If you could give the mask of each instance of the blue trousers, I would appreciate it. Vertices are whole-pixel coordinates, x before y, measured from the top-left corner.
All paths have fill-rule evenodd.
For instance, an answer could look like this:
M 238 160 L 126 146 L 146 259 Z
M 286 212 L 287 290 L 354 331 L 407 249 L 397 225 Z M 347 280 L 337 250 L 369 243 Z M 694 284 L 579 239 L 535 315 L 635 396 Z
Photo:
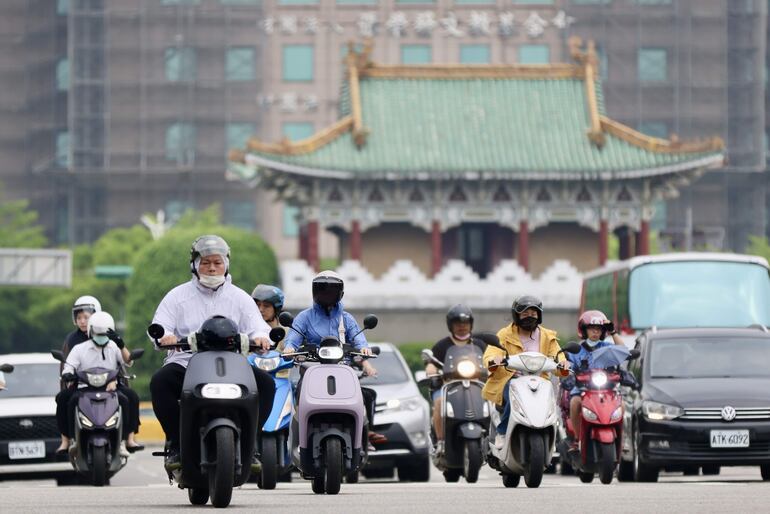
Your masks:
M 500 417 L 500 421 L 496 429 L 497 433 L 503 435 L 506 433 L 510 414 L 511 406 L 510 408 L 509 388 L 510 380 L 504 385 L 503 396 L 503 411 Z

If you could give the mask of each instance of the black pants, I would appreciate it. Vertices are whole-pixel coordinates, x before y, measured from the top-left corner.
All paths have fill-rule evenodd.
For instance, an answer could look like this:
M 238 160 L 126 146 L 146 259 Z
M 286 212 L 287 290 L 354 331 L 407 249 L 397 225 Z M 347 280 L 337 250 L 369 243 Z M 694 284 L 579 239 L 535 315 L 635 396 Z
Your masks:
M 137 433 L 139 429 L 140 423 L 139 404 L 140 400 L 138 395 L 134 390 L 123 384 L 119 383 L 118 388 L 118 392 L 125 396 L 128 402 L 128 419 L 130 424 L 126 426 L 125 432 L 130 432 Z
M 57 407 L 56 412 L 57 425 L 60 433 L 70 438 L 74 437 L 75 417 L 75 411 L 82 389 L 70 388 L 64 388 L 56 396 Z M 135 424 L 131 417 L 128 398 L 118 389 L 117 395 L 119 404 L 121 408 L 121 418 L 124 429 L 122 435 L 123 440 L 125 440 L 132 424 Z
M 153 375 L 150 385 L 153 409 L 164 431 L 167 440 L 171 446 L 177 446 L 179 442 L 179 422 L 180 414 L 178 401 L 181 395 L 186 368 L 178 364 L 173 363 L 164 366 Z M 252 367 L 255 378 L 259 396 L 259 409 L 258 432 L 261 433 L 263 425 L 270 415 L 275 394 L 275 382 L 270 374 Z

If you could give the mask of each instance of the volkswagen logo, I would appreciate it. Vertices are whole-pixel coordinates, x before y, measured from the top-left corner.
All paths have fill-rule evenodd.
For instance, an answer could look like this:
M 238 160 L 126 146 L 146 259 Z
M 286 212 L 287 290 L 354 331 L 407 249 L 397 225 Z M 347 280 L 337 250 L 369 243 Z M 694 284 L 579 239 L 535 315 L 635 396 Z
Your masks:
M 28 429 L 32 428 L 34 425 L 33 421 L 30 419 L 26 418 L 19 421 L 19 426 L 23 428 Z
M 734 407 L 730 406 L 726 406 L 722 408 L 721 412 L 721 416 L 724 421 L 731 421 L 735 419 L 736 415 L 736 411 Z

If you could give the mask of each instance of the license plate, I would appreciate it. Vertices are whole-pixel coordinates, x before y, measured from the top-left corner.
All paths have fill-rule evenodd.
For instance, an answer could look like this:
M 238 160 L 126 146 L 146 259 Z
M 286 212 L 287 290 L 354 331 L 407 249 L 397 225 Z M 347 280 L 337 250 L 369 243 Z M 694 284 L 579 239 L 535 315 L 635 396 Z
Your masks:
M 45 441 L 19 441 L 17 442 L 8 442 L 8 449 L 9 459 L 13 460 L 24 459 L 45 458 Z
M 749 447 L 749 430 L 711 430 L 710 435 L 710 446 L 713 448 L 738 448 Z

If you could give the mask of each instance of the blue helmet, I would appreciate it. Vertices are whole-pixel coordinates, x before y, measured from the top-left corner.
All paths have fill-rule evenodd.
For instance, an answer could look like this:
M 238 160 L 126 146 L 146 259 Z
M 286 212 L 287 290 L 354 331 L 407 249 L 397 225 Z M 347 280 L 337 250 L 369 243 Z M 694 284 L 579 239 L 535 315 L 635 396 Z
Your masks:
M 256 301 L 264 301 L 272 304 L 276 311 L 276 312 L 280 312 L 284 305 L 285 297 L 283 292 L 279 287 L 262 284 L 258 284 L 252 292 L 251 297 Z

